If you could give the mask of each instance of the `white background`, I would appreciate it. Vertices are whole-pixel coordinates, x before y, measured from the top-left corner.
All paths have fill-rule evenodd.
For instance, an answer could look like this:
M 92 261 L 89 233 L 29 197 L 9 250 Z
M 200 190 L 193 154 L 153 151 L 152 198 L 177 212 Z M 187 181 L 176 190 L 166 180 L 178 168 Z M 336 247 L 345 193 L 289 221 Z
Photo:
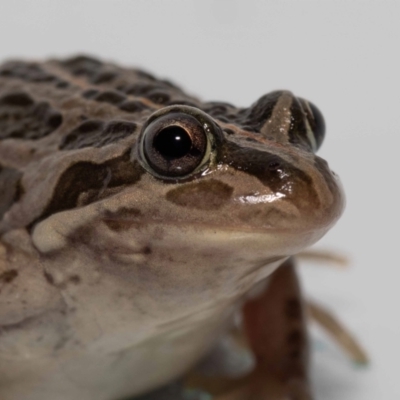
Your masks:
M 400 400 L 399 360 L 400 356 L 400 293 L 399 289 L 400 267 L 397 255 L 399 247 L 399 190 L 400 46 L 400 2 L 378 1 L 216 1 L 206 0 L 56 1 L 0 1 L 0 59 L 19 57 L 40 59 L 44 57 L 70 55 L 79 52 L 86 52 L 127 65 L 137 65 L 180 83 L 183 87 L 207 100 L 222 100 L 246 107 L 263 94 L 274 89 L 286 88 L 314 102 L 324 113 L 328 127 L 327 138 L 320 153 L 341 177 L 347 194 L 347 209 L 342 219 L 317 247 L 336 250 L 351 257 L 351 268 L 343 271 L 323 266 L 305 266 L 302 270 L 304 284 L 309 295 L 334 310 L 348 327 L 355 332 L 370 354 L 371 364 L 368 368 L 357 368 L 326 338 L 315 340 L 313 378 L 318 398 L 324 400 Z

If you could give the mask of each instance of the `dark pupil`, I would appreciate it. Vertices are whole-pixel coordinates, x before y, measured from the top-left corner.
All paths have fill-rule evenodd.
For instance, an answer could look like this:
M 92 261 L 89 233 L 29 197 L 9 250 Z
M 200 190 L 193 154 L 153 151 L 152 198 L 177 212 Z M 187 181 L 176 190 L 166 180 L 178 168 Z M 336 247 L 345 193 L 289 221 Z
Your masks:
M 192 146 L 192 142 L 191 138 L 187 132 L 182 128 L 178 126 L 170 126 L 160 131 L 155 138 L 153 143 L 154 147 L 160 154 L 166 158 L 173 159 L 181 158 L 187 154 L 190 150 Z

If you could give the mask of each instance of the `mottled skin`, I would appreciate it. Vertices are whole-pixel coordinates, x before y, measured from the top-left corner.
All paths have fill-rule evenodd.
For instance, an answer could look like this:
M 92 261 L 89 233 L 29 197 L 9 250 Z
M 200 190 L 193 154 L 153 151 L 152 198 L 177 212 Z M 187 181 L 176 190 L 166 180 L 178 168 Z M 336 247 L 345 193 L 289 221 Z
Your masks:
M 178 87 L 138 70 L 122 68 L 86 57 L 40 63 L 10 62 L 0 67 L 0 398 L 4 400 L 116 400 L 149 392 L 178 378 L 204 357 L 231 327 L 233 317 L 250 297 L 251 301 L 244 307 L 244 325 L 259 365 L 240 397 L 246 400 L 271 389 L 258 388 L 260 373 L 283 384 L 269 398 L 283 398 L 288 394 L 308 399 L 306 368 L 306 340 L 300 294 L 292 264 L 288 260 L 266 285 L 268 277 L 289 257 L 320 239 L 340 216 L 344 200 L 337 178 L 314 152 L 323 139 L 323 128 L 307 102 L 287 92 L 274 92 L 263 97 L 248 108 L 241 109 L 225 103 L 204 103 L 183 93 Z M 165 115 L 167 123 L 190 131 L 197 124 L 205 156 L 184 175 L 154 169 L 146 156 L 145 139 L 152 121 L 161 121 Z M 286 359 L 290 342 L 297 353 Z M 270 338 L 261 332 L 270 325 Z M 301 380 L 293 384 L 292 376 Z

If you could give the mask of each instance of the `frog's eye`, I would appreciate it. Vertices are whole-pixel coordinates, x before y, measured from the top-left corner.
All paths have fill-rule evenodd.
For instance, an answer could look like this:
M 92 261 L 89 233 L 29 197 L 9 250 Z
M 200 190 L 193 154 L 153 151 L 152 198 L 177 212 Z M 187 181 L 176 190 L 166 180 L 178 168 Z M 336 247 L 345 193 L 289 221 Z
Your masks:
M 175 179 L 185 177 L 194 173 L 202 169 L 210 159 L 213 137 L 211 128 L 213 124 L 205 114 L 196 109 L 190 107 L 186 107 L 190 112 L 183 112 L 175 106 L 166 111 L 162 110 L 152 115 L 143 128 L 139 141 L 140 158 L 146 168 L 156 176 L 167 179 Z
M 306 132 L 306 138 L 310 145 L 313 151 L 316 152 L 320 147 L 324 139 L 325 135 L 325 124 L 324 119 L 322 114 L 319 110 L 315 105 L 308 101 L 303 99 L 299 99 L 303 110 L 305 114 Z

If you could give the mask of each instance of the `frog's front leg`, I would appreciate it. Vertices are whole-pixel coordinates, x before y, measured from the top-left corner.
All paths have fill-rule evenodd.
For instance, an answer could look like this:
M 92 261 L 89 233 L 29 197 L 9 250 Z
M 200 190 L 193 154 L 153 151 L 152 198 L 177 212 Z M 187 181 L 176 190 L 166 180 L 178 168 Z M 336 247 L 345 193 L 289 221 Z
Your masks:
M 305 316 L 305 309 L 295 268 L 293 259 L 289 259 L 272 275 L 268 286 L 262 295 L 248 302 L 244 308 L 244 319 L 245 329 L 252 349 L 257 359 L 257 366 L 246 386 L 241 388 L 240 400 L 308 400 L 312 399 L 308 376 L 308 339 Z M 233 392 L 231 399 L 239 399 Z

